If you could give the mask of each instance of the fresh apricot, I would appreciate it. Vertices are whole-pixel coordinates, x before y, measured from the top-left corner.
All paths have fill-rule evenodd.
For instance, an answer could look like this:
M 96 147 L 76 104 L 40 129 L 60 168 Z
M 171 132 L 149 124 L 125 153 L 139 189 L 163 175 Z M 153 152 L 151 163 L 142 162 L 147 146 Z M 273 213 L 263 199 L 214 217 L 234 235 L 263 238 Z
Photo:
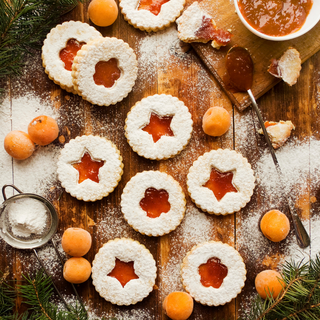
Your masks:
M 92 238 L 90 233 L 87 231 L 81 228 L 69 228 L 64 231 L 61 241 L 61 244 L 63 249 L 68 255 L 73 256 L 77 256 L 79 257 L 84 255 L 90 250 L 92 242 Z
M 32 141 L 37 144 L 41 146 L 44 146 L 49 144 L 57 138 L 59 133 L 59 129 L 56 120 L 51 117 L 43 115 L 42 115 L 33 119 L 28 126 L 28 133 Z
M 278 242 L 284 240 L 287 236 L 290 230 L 290 224 L 289 220 L 286 215 L 281 212 L 278 210 L 272 210 L 268 212 L 267 212 L 262 218 L 260 222 L 260 228 L 265 237 L 274 242 Z
M 72 257 L 65 262 L 63 270 L 63 276 L 68 282 L 76 284 L 82 283 L 86 281 L 90 277 L 91 273 L 91 265 L 88 260 L 82 257 Z
M 113 0 L 92 0 L 89 5 L 88 8 L 88 12 L 90 20 L 96 25 L 102 27 L 110 26 L 117 19 L 118 13 L 118 8 L 116 2 Z
M 194 304 L 193 299 L 188 293 L 184 292 L 176 291 L 177 292 L 172 292 L 168 295 L 166 297 L 163 302 L 163 308 L 167 316 L 173 320 L 185 320 L 189 318 L 193 311 L 193 308 Z
M 15 159 L 19 160 L 23 160 L 31 156 L 35 150 L 35 146 L 33 142 L 28 134 L 22 131 L 15 130 L 7 134 L 4 140 L 4 147 L 6 151 L 9 155 Z
M 285 284 L 279 272 L 272 270 L 264 270 L 257 275 L 255 279 L 255 286 L 257 291 L 260 296 L 264 299 L 271 294 L 274 299 L 281 293 Z
M 207 135 L 214 136 L 220 136 L 227 132 L 231 124 L 231 117 L 228 111 L 222 107 L 210 107 L 206 112 L 203 117 L 202 122 L 202 126 L 203 130 Z

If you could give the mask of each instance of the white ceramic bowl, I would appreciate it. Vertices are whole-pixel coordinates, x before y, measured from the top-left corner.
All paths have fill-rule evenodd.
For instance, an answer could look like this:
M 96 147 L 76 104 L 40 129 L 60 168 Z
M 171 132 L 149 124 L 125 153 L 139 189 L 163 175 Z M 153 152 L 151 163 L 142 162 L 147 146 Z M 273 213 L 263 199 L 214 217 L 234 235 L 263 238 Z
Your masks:
M 234 0 L 236 11 L 239 17 L 242 22 L 247 28 L 249 30 L 256 35 L 260 37 L 268 40 L 277 41 L 283 41 L 293 39 L 298 37 L 304 34 L 310 30 L 319 22 L 320 18 L 320 0 L 313 0 L 313 4 L 308 16 L 303 26 L 297 31 L 293 33 L 283 36 L 270 36 L 262 33 L 258 31 L 251 26 L 249 24 L 242 15 L 238 5 L 238 0 Z

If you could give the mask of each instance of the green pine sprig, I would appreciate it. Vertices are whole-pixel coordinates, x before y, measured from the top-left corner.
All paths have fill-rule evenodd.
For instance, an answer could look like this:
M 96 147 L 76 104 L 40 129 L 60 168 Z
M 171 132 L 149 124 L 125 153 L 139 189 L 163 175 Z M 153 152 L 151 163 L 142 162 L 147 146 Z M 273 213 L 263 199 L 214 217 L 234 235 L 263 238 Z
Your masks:
M 298 263 L 292 262 L 286 262 L 283 267 L 281 274 L 284 284 L 283 292 L 275 299 L 270 295 L 264 300 L 257 296 L 252 305 L 249 313 L 238 320 L 316 320 L 320 319 L 320 259 L 318 255 L 314 260 L 304 263 L 303 260 Z
M 4 80 L 9 76 L 19 74 L 25 62 L 25 57 L 33 49 L 37 49 L 41 48 L 42 42 L 49 31 L 53 27 L 58 23 L 61 16 L 76 6 L 80 2 L 84 0 L 0 0 L 0 80 Z

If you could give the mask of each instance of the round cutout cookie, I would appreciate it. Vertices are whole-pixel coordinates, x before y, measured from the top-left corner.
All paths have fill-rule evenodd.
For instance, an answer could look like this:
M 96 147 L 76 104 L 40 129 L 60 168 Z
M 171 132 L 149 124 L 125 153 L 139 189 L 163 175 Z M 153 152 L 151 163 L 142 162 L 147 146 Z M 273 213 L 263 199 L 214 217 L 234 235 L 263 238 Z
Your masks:
M 94 259 L 92 265 L 92 280 L 96 290 L 100 296 L 114 304 L 121 305 L 131 305 L 143 300 L 153 289 L 155 282 L 157 271 L 155 260 L 149 250 L 143 245 L 138 242 L 131 239 L 123 238 L 119 239 L 117 238 L 108 242 L 101 247 Z
M 125 123 L 125 135 L 131 148 L 140 155 L 146 158 L 154 160 L 160 160 L 169 158 L 174 156 L 182 151 L 188 143 L 191 137 L 193 123 L 190 112 L 183 102 L 177 98 L 170 95 L 161 94 L 157 94 L 143 99 L 135 104 L 128 113 Z
M 130 93 L 135 83 L 138 69 L 136 56 L 133 50 L 122 39 L 104 37 L 106 38 L 94 40 L 83 46 L 77 53 L 72 66 L 72 71 L 73 83 L 76 90 L 83 98 L 93 104 L 101 106 L 106 106 L 113 105 L 122 100 Z
M 150 236 L 161 236 L 174 230 L 181 222 L 184 216 L 186 207 L 186 202 L 184 194 L 178 182 L 169 175 L 163 172 L 157 171 L 144 171 L 133 176 L 125 187 L 121 196 L 121 209 L 128 224 L 140 233 Z
M 58 178 L 66 191 L 79 200 L 90 201 L 95 201 L 107 196 L 115 189 L 121 179 L 123 172 L 123 167 L 122 158 L 118 149 L 112 142 L 102 137 L 90 135 L 84 135 L 71 140 L 64 147 L 61 151 L 58 161 L 57 168 Z
M 62 60 L 60 54 L 68 61 L 73 60 L 76 53 L 82 45 L 98 38 L 102 38 L 102 34 L 93 27 L 86 23 L 78 21 L 69 21 L 58 25 L 50 31 L 45 40 L 42 49 L 42 62 L 46 72 L 51 80 L 52 80 L 63 89 L 69 92 L 76 93 L 78 92 L 74 89 L 71 73 L 71 68 L 66 69 L 67 65 Z

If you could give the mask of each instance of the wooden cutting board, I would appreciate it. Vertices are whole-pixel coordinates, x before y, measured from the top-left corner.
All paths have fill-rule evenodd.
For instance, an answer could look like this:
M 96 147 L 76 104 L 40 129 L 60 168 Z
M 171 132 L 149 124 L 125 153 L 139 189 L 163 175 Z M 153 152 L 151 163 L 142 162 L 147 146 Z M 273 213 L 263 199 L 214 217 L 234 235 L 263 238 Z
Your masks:
M 192 43 L 192 46 L 198 55 L 223 88 L 231 100 L 241 112 L 252 103 L 246 93 L 233 93 L 228 90 L 224 80 L 226 76 L 225 63 L 225 57 L 230 47 L 234 45 L 238 45 L 248 49 L 253 59 L 255 71 L 254 75 L 252 91 L 255 97 L 259 98 L 281 80 L 270 75 L 267 71 L 272 58 L 279 59 L 288 47 L 295 47 L 299 52 L 303 63 L 320 49 L 320 22 L 310 31 L 306 34 L 296 39 L 285 41 L 271 41 L 260 38 L 252 33 L 243 25 L 236 12 L 233 0 L 202 0 L 200 6 L 212 15 L 218 27 L 232 32 L 233 36 L 229 45 L 218 50 L 212 48 L 210 42 L 206 44 L 198 43 Z

